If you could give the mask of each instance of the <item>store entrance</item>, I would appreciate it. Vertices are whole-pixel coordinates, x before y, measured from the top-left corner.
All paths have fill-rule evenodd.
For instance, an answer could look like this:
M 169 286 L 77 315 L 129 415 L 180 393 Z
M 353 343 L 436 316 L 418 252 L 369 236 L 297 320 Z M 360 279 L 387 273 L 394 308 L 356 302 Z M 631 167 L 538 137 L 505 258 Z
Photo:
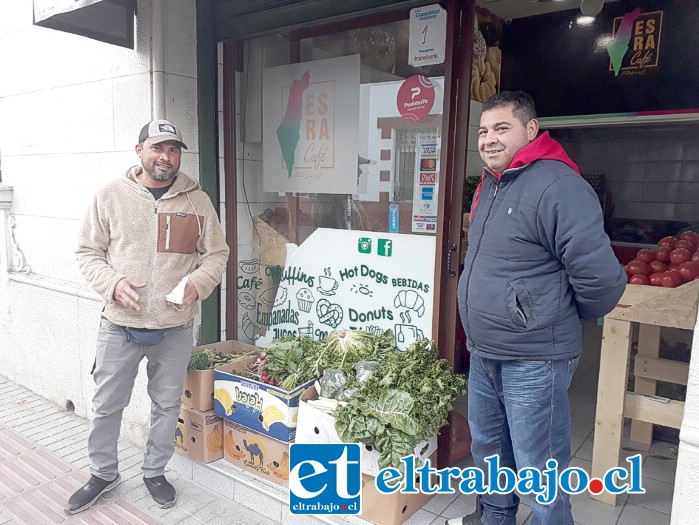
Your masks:
M 423 39 L 435 34 L 435 57 L 418 63 L 408 57 L 415 42 L 414 11 L 404 8 L 303 29 L 281 29 L 270 35 L 223 45 L 226 199 L 228 236 L 235 239 L 236 263 L 229 266 L 226 314 L 227 337 L 262 345 L 271 339 L 293 334 L 320 337 L 334 329 L 357 328 L 373 333 L 392 329 L 399 349 L 419 338 L 435 339 L 441 356 L 456 364 L 456 290 L 462 233 L 462 193 L 466 156 L 470 55 L 461 49 L 473 23 L 473 3 L 453 1 L 445 8 L 435 4 L 428 7 L 443 24 L 423 24 Z M 440 455 L 450 453 L 449 435 L 440 446 Z M 316 254 L 307 255 L 308 246 L 320 247 Z M 310 271 L 298 261 L 316 265 Z

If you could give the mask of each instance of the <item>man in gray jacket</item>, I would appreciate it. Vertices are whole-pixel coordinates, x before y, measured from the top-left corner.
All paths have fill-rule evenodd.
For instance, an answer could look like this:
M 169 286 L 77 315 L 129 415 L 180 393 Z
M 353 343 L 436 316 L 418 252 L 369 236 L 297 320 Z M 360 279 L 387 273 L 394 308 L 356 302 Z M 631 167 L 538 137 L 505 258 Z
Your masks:
M 174 437 L 180 405 L 180 398 L 193 343 L 193 320 L 199 310 L 198 301 L 207 298 L 219 283 L 226 267 L 229 251 L 214 206 L 195 180 L 179 171 L 182 149 L 186 148 L 179 130 L 167 120 L 155 120 L 143 126 L 135 149 L 142 163 L 98 190 L 83 222 L 77 253 L 80 267 L 89 284 L 103 297 L 105 304 L 100 323 L 93 376 L 96 386 L 88 445 L 92 475 L 89 481 L 71 497 L 65 507 L 66 514 L 74 514 L 90 507 L 103 493 L 119 484 L 117 446 L 123 409 L 128 405 L 141 360 L 147 358 L 148 392 L 152 402 L 149 434 L 143 462 L 144 482 L 154 500 L 164 509 L 176 501 L 176 489 L 165 479 L 164 470 L 174 451 Z
M 547 470 L 547 460 L 557 460 L 559 472 L 570 465 L 570 414 L 567 392 L 582 349 L 582 332 L 580 318 L 593 320 L 610 313 L 625 290 L 626 276 L 611 249 L 610 242 L 603 229 L 603 217 L 598 198 L 559 143 L 546 132 L 540 135 L 533 99 L 524 92 L 500 92 L 483 103 L 478 139 L 479 152 L 486 165 L 473 201 L 469 221 L 468 246 L 458 292 L 459 309 L 471 356 L 468 389 L 468 418 L 473 441 L 472 450 L 475 466 L 487 472 L 489 456 L 497 456 L 501 468 Z M 512 492 L 480 495 L 475 513 L 446 521 L 447 525 L 515 525 L 519 499 L 517 495 Z M 561 490 L 549 505 L 529 497 L 535 525 L 573 525 L 569 496 Z

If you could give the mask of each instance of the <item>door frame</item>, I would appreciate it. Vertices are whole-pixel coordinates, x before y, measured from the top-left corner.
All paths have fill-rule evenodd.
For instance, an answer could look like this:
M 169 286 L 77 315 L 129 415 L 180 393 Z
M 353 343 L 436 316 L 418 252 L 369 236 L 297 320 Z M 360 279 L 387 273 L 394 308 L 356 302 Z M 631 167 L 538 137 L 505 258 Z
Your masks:
M 470 86 L 475 0 L 448 0 L 443 114 L 438 199 L 438 225 L 436 235 L 435 266 L 435 290 L 433 308 L 433 336 L 441 357 L 446 359 L 453 368 L 456 363 L 455 346 L 457 325 L 460 321 L 457 311 L 457 293 L 463 213 L 463 186 L 466 170 L 470 100 Z M 237 179 L 235 93 L 235 73 L 242 70 L 244 40 L 223 42 L 223 114 L 225 189 L 225 212 L 226 236 L 231 246 L 231 255 L 226 274 L 226 325 L 229 338 L 234 338 L 234 331 L 237 326 L 237 302 L 235 293 L 237 278 L 237 233 L 236 229 L 237 205 L 236 183 Z M 394 10 L 372 16 L 360 15 L 329 25 L 325 24 L 291 32 L 291 61 L 298 61 L 298 48 L 292 42 L 326 32 L 330 26 L 333 32 L 403 19 L 409 15 L 409 9 L 398 7 Z M 448 425 L 440 431 L 438 452 L 440 465 L 447 465 L 451 454 L 451 415 Z

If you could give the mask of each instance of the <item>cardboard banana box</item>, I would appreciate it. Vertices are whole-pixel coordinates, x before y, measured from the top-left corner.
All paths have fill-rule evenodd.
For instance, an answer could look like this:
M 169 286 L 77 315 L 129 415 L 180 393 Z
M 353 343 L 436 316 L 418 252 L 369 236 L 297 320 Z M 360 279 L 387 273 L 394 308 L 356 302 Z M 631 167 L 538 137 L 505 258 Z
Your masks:
M 288 486 L 289 480 L 289 444 L 273 439 L 268 436 L 255 432 L 248 428 L 225 419 L 224 424 L 224 459 L 244 470 L 248 470 L 261 477 L 283 486 Z
M 295 439 L 297 423 L 297 414 L 301 395 L 312 385 L 314 380 L 289 391 L 248 378 L 235 372 L 243 370 L 238 363 L 231 363 L 215 370 L 214 383 L 214 407 L 215 413 L 225 419 L 242 425 L 254 431 L 284 442 L 289 442 Z
M 195 370 L 187 373 L 181 398 L 182 404 L 191 408 L 202 411 L 212 410 L 214 407 L 214 369 L 207 370 Z M 252 345 L 232 340 L 224 341 L 200 346 L 193 349 L 192 353 L 200 352 L 209 348 L 224 353 L 235 353 L 240 354 L 250 352 L 259 352 L 262 350 Z M 230 368 L 230 370 L 243 370 L 243 366 L 248 366 L 255 362 L 255 358 L 236 363 L 231 363 L 230 366 L 235 366 L 235 368 Z M 229 370 L 226 365 L 223 365 L 225 370 Z
M 335 417 L 310 405 L 307 401 L 317 399 L 318 395 L 316 390 L 313 386 L 301 395 L 298 413 L 298 427 L 295 439 L 296 443 L 310 444 L 323 443 L 342 443 L 335 428 Z M 361 473 L 376 477 L 380 471 L 379 460 L 380 454 L 369 445 L 361 444 L 362 448 L 361 461 Z M 415 457 L 421 462 L 434 454 L 437 449 L 438 443 L 437 434 L 419 443 L 414 450 Z
M 175 450 L 179 453 L 202 463 L 208 463 L 223 457 L 223 424 L 222 419 L 211 411 L 203 412 L 182 406 L 180 412 L 174 440 Z

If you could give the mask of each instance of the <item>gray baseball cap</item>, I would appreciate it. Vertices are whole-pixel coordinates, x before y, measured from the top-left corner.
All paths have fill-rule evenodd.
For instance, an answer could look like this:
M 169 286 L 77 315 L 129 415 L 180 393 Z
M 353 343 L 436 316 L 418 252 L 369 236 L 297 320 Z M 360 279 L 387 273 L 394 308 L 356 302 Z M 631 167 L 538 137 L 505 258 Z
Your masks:
M 140 131 L 138 143 L 140 144 L 147 139 L 150 139 L 152 143 L 157 144 L 171 140 L 178 141 L 183 149 L 188 149 L 184 143 L 180 131 L 172 124 L 169 121 L 160 119 L 161 120 L 154 120 L 145 125 Z

